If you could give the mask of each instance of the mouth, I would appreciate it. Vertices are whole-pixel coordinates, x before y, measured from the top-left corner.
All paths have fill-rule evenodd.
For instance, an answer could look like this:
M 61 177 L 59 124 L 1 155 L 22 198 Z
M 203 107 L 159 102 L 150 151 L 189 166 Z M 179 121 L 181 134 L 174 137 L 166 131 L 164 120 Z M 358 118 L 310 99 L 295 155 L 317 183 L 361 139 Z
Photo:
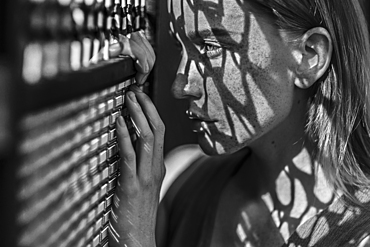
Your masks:
M 216 122 L 218 121 L 207 116 L 205 116 L 194 111 L 188 110 L 187 109 L 186 113 L 188 117 L 193 123 L 193 132 L 198 133 L 206 133 L 210 136 L 211 134 L 209 128 L 210 126 L 208 125 Z
M 200 121 L 205 122 L 217 122 L 217 120 L 213 119 L 209 118 L 211 117 L 205 116 L 194 111 L 188 110 L 187 109 L 186 114 L 190 120 Z

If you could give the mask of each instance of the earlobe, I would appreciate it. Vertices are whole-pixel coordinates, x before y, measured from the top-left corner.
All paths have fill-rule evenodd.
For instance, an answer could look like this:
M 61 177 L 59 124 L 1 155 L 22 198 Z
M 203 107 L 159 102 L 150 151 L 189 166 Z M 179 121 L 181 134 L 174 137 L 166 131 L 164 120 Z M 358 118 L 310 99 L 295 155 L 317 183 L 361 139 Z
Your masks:
M 320 27 L 316 27 L 309 30 L 303 35 L 300 41 L 299 47 L 300 57 L 298 61 L 296 73 L 297 75 L 297 80 L 295 80 L 295 85 L 300 88 L 304 89 L 310 87 L 325 74 L 330 65 L 332 53 L 332 43 L 331 36 L 325 28 Z

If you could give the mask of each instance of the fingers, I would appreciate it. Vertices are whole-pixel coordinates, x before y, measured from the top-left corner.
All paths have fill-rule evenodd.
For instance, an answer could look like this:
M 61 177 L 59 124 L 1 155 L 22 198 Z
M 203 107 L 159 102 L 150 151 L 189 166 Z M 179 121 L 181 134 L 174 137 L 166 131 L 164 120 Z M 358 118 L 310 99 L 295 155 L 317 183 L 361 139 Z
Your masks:
M 137 137 L 136 145 L 136 150 L 137 174 L 145 180 L 149 181 L 152 173 L 152 162 L 154 142 L 154 135 L 149 125 L 146 117 L 141 107 L 136 98 L 136 95 L 131 91 L 126 92 L 126 105 L 132 120 L 133 126 L 135 130 Z
M 155 180 L 162 180 L 164 175 L 163 158 L 163 146 L 165 129 L 162 121 L 155 107 L 148 96 L 144 93 L 135 84 L 129 88 L 133 91 L 127 91 L 125 101 L 137 136 L 136 147 L 133 149 L 127 129 L 120 127 L 120 132 L 118 132 L 119 138 L 121 141 L 119 142 L 120 150 L 125 150 L 120 153 L 122 158 L 124 155 L 131 157 L 129 152 L 136 152 L 136 173 L 145 181 L 151 182 L 155 177 Z M 130 160 L 132 163 L 131 158 L 124 158 L 124 161 Z M 123 125 L 119 121 L 118 125 Z M 132 165 L 127 166 L 132 169 Z
M 135 61 L 135 67 L 137 71 L 135 78 L 137 83 L 141 85 L 145 83 L 148 76 L 154 65 L 155 61 L 155 54 L 153 49 L 144 35 L 142 31 L 131 33 L 130 39 L 125 36 L 120 35 L 120 41 L 123 45 L 123 49 L 121 54 L 131 56 Z
M 140 85 L 144 84 L 154 65 L 156 57 L 153 49 L 149 42 L 146 38 L 143 31 L 138 31 L 130 34 L 130 38 L 123 35 L 119 35 L 119 41 L 109 46 L 109 57 L 116 57 L 121 54 L 129 56 L 135 60 L 135 68 L 137 71 L 135 78 L 136 82 Z M 99 57 L 103 57 L 103 48 L 100 52 Z
M 116 128 L 117 130 L 117 138 L 119 146 L 119 151 L 122 165 L 121 166 L 121 173 L 124 179 L 122 179 L 127 185 L 133 184 L 136 177 L 136 156 L 135 151 L 132 145 L 130 134 L 128 130 L 125 122 L 122 116 L 120 116 L 117 120 Z
M 164 135 L 164 125 L 161 119 L 157 110 L 148 95 L 143 92 L 137 85 L 134 84 L 130 86 L 130 89 L 135 93 L 136 99 L 140 105 L 143 110 L 144 115 L 145 115 L 151 129 L 155 135 L 160 135 L 160 136 Z
M 149 66 L 145 68 L 149 70 L 144 70 L 143 73 L 137 74 L 136 78 L 139 85 L 140 85 L 144 84 L 147 80 L 147 78 L 155 63 L 155 61 L 156 57 L 153 49 L 149 42 L 146 38 L 143 31 L 138 31 L 140 32 L 133 33 L 132 38 L 133 39 L 137 42 L 142 44 L 145 49 L 145 50 L 147 57 L 146 56 L 147 62 L 147 66 Z
M 152 68 L 155 62 L 156 58 L 156 57 L 153 49 L 151 45 L 147 39 L 143 30 L 137 32 L 138 35 L 137 35 L 141 40 L 145 47 L 146 47 L 148 56 L 148 61 L 151 66 Z M 136 36 L 136 33 L 135 34 Z
M 156 171 L 154 175 L 158 175 L 157 179 L 163 179 L 164 174 L 163 157 L 164 138 L 165 132 L 165 127 L 155 107 L 150 98 L 135 85 L 131 85 L 130 89 L 135 92 L 136 98 L 141 107 L 146 118 L 148 122 L 150 128 L 154 136 L 153 153 L 153 169 Z

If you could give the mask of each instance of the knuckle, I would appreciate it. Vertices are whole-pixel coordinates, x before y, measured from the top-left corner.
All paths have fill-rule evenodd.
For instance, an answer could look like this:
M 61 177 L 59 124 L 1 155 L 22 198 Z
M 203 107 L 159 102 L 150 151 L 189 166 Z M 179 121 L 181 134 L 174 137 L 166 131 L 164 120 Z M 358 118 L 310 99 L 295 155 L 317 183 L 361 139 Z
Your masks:
M 146 62 L 144 67 L 143 65 L 143 73 L 145 74 L 149 74 L 151 70 L 151 66 L 147 60 L 147 64 Z
M 129 184 L 125 190 L 128 195 L 132 198 L 133 198 L 139 195 L 140 193 L 140 188 L 137 183 L 131 183 L 130 186 Z
M 154 136 L 152 132 L 150 131 L 144 131 L 141 135 L 142 139 L 146 141 L 146 142 L 152 146 L 152 144 L 154 141 Z
M 150 72 L 151 71 L 147 68 L 144 68 L 142 72 L 143 75 L 145 76 L 149 74 Z
M 161 136 L 164 135 L 165 131 L 165 125 L 161 119 L 162 118 L 154 118 L 150 119 L 150 122 L 153 127 L 156 136 L 159 135 Z
M 134 152 L 132 153 L 125 153 L 122 158 L 124 164 L 128 164 L 134 162 L 136 160 L 136 156 Z
M 164 124 L 162 120 L 160 120 L 158 126 L 158 130 L 162 133 L 164 134 L 166 130 L 165 124 Z

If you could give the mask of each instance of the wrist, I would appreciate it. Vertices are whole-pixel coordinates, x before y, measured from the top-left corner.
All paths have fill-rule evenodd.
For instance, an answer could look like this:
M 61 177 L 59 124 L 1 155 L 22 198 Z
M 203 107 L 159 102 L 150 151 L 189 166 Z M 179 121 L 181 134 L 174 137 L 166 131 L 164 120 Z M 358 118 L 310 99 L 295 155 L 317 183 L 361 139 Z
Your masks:
M 141 229 L 142 226 L 135 226 L 132 224 L 120 224 L 112 218 L 109 223 L 109 246 L 112 247 L 155 247 L 156 245 L 155 236 L 154 232 L 146 231 Z M 151 229 L 155 229 L 152 226 Z

